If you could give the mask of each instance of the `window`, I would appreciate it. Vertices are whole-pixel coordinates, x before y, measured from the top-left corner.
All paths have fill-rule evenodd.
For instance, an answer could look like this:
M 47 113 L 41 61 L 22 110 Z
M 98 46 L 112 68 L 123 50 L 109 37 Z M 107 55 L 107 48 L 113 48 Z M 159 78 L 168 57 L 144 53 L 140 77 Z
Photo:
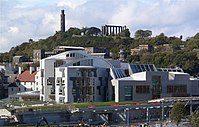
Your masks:
M 124 89 L 125 94 L 124 92 L 125 96 L 125 101 L 129 101 L 133 99 L 133 94 L 132 96 L 133 92 L 133 86 L 125 86 Z
M 179 93 L 177 94 L 183 93 L 187 93 L 187 86 L 185 85 L 168 85 L 167 88 L 167 93 L 177 93 L 175 94 Z
M 76 62 L 78 63 L 75 65 L 80 66 L 80 62 Z
M 65 77 L 65 69 L 63 69 L 62 73 L 62 77 Z
M 75 57 L 75 53 L 70 53 L 70 57 Z
M 91 66 L 93 66 L 93 59 L 91 59 Z
M 59 89 L 59 95 L 63 94 L 62 93 L 62 89 Z
M 99 96 L 100 94 L 101 96 L 101 87 L 99 86 L 97 86 Z
M 75 62 L 77 63 L 73 63 L 73 66 L 80 66 L 80 62 Z
M 142 94 L 146 93 L 150 93 L 149 86 L 144 85 L 146 86 L 142 85 L 140 86 L 136 86 L 136 93 Z

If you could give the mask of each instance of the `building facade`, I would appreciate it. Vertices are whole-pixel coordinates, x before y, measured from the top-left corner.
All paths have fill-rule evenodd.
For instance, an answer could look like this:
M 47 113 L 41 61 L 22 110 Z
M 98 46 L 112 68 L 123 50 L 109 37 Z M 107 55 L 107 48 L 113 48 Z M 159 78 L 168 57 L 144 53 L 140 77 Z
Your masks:
M 199 91 L 197 92 L 199 88 L 199 79 L 190 78 L 189 74 L 183 72 L 182 69 L 176 68 L 178 69 L 168 69 L 168 71 L 163 70 L 162 72 L 161 69 L 156 69 L 154 65 L 139 65 L 133 64 L 135 65 L 129 65 L 130 75 L 131 76 L 121 78 L 113 79 L 112 82 L 115 92 L 115 102 L 126 101 L 145 101 L 153 99 L 161 98 L 166 97 L 180 97 L 195 96 L 199 96 Z
M 96 102 L 113 101 L 117 102 L 124 101 L 145 101 L 158 98 L 167 97 L 178 97 L 195 96 L 199 96 L 199 79 L 192 78 L 189 74 L 183 72 L 182 68 L 157 68 L 152 64 L 133 64 L 123 63 L 118 60 L 106 59 L 99 57 L 92 56 L 91 54 L 87 54 L 84 50 L 74 50 L 72 49 L 65 52 L 45 58 L 40 61 L 40 66 L 39 70 L 37 74 L 36 83 L 41 86 L 40 95 L 40 100 L 45 101 L 54 101 L 58 103 L 90 102 Z
M 103 101 L 103 99 L 96 99 L 98 98 L 93 91 L 94 91 L 99 88 L 102 92 L 104 91 L 100 89 L 104 89 L 106 88 L 101 88 L 100 84 L 104 87 L 108 87 L 106 82 L 105 84 L 104 81 L 108 82 L 108 71 L 111 66 L 115 66 L 111 64 L 111 63 L 104 59 L 99 57 L 95 57 L 89 54 L 86 54 L 86 52 L 82 50 L 73 50 L 55 55 L 41 60 L 40 62 L 40 66 L 39 73 L 41 73 L 40 79 L 39 80 L 42 87 L 40 99 L 44 101 L 48 101 L 55 100 L 58 102 L 58 100 L 66 100 L 60 102 L 66 102 L 64 103 L 71 102 L 78 102 L 78 101 L 82 102 L 99 101 Z M 73 90 L 78 92 L 73 92 L 73 94 L 77 94 L 75 96 L 72 100 L 68 100 L 66 96 L 70 97 L 72 93 L 70 92 Z M 91 98 L 83 101 L 81 96 L 85 97 L 87 92 Z M 57 86 L 61 81 L 65 82 L 60 85 L 66 88 L 59 87 L 61 86 Z M 77 91 L 81 87 L 84 92 L 80 94 L 81 90 Z M 59 97 L 63 97 L 64 94 L 66 94 L 64 99 L 58 99 Z M 61 94 L 63 93 L 61 92 L 67 92 L 68 90 L 70 91 L 69 95 L 66 93 Z M 93 88 L 87 89 L 88 86 Z M 107 98 L 105 97 L 98 97 L 101 98 Z M 91 73 L 93 77 L 90 77 Z M 103 96 L 107 96 L 104 93 Z M 71 85 L 72 83 L 73 87 L 69 85 Z M 68 89 L 68 85 L 70 86 Z M 57 90 L 60 89 L 62 90 Z M 90 89 L 92 90 L 87 90 Z
M 38 62 L 42 59 L 45 58 L 45 51 L 43 49 L 39 49 L 37 50 L 33 50 L 33 62 Z
M 108 72 L 106 68 L 99 68 L 91 66 L 70 66 L 68 67 L 60 67 L 56 68 L 56 75 L 55 79 L 56 83 L 55 88 L 55 94 L 56 98 L 55 99 L 57 103 L 66 103 L 71 102 L 69 103 L 78 102 L 103 102 L 108 100 Z

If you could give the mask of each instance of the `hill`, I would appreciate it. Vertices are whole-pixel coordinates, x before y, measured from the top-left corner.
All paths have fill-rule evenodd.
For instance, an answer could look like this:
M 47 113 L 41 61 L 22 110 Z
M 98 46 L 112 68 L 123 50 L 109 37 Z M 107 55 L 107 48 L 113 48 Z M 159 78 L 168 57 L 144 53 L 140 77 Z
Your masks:
M 69 46 L 94 47 L 105 47 L 110 49 L 113 55 L 113 58 L 117 60 L 119 49 L 123 49 L 127 53 L 126 62 L 133 63 L 152 63 L 159 67 L 172 67 L 179 66 L 183 68 L 184 70 L 192 75 L 197 75 L 199 71 L 199 33 L 185 41 L 180 40 L 183 37 L 177 38 L 179 37 L 167 37 L 162 33 L 155 37 L 144 37 L 143 34 L 140 38 L 136 33 L 136 38 L 129 37 L 129 31 L 126 31 L 119 36 L 100 36 L 100 29 L 93 27 L 89 28 L 84 28 L 80 29 L 76 28 L 71 28 L 67 31 L 63 33 L 59 32 L 56 32 L 55 35 L 49 37 L 45 39 L 41 39 L 38 41 L 25 42 L 20 45 L 11 48 L 9 52 L 0 54 L 0 62 L 11 62 L 13 56 L 18 55 L 24 55 L 32 59 L 32 53 L 34 49 L 44 49 L 50 51 L 57 46 L 65 45 Z M 153 51 L 148 51 L 144 50 L 135 55 L 131 55 L 131 50 L 129 49 L 135 48 L 143 44 L 147 44 L 155 47 Z M 166 49 L 164 45 L 168 45 Z

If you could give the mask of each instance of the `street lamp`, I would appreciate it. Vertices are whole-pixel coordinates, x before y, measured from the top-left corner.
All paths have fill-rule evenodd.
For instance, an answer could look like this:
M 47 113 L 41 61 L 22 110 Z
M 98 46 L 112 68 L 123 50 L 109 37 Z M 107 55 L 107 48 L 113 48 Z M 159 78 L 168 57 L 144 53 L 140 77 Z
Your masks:
M 164 105 L 163 101 L 163 100 L 159 102 L 161 102 L 162 110 L 162 123 L 164 119 Z
M 124 110 L 126 113 L 126 121 L 127 127 L 130 127 L 130 119 L 129 121 L 130 115 L 130 109 L 129 108 L 125 108 Z

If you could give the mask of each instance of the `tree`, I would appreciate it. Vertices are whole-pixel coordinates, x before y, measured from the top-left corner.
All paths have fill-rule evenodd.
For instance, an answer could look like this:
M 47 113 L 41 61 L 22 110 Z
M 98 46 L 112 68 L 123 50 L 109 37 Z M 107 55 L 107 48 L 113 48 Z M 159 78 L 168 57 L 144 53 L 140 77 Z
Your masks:
M 135 38 L 141 38 L 150 37 L 152 35 L 152 31 L 148 30 L 137 30 L 135 33 Z
M 90 27 L 90 29 L 89 27 L 86 34 L 89 36 L 96 36 L 100 34 L 101 30 L 98 28 L 94 27 Z
M 167 38 L 164 34 L 165 33 L 161 33 L 161 34 L 155 37 L 154 39 L 156 43 L 156 45 L 160 45 L 167 44 L 168 43 L 168 39 Z
M 22 70 L 29 70 L 30 66 L 29 64 L 23 64 L 20 66 L 24 69 Z
M 123 30 L 120 34 L 120 36 L 125 37 L 130 37 L 130 33 L 129 29 L 127 29 Z
M 199 127 L 199 110 L 195 111 L 191 116 L 191 123 L 192 127 Z
M 81 30 L 78 28 L 74 27 L 70 27 L 68 31 L 67 32 L 71 35 L 81 35 Z
M 82 35 L 86 35 L 86 31 L 89 29 L 87 27 L 83 27 L 81 30 L 81 32 L 84 34 Z
M 178 125 L 181 120 L 186 114 L 186 110 L 183 103 L 178 102 L 176 103 L 175 103 L 171 111 L 171 113 L 170 117 L 172 121 L 176 123 L 177 127 Z

